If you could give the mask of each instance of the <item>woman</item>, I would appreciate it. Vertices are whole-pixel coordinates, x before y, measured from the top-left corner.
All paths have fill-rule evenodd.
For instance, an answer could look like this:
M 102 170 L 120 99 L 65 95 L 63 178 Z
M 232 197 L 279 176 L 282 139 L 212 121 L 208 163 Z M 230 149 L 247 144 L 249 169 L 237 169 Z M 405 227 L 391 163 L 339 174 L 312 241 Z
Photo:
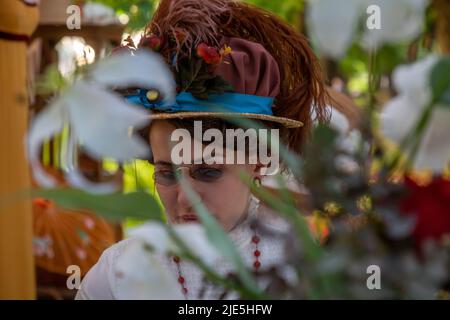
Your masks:
M 138 47 L 150 48 L 160 53 L 172 68 L 178 85 L 178 95 L 174 106 L 166 106 L 159 103 L 159 92 L 150 88 L 131 89 L 124 92 L 126 99 L 150 109 L 152 121 L 147 137 L 152 149 L 152 161 L 155 165 L 155 183 L 170 222 L 175 224 L 197 221 L 196 213 L 190 200 L 177 181 L 176 171 L 182 173 L 208 209 L 229 234 L 246 262 L 256 270 L 266 268 L 283 258 L 283 249 L 279 240 L 259 235 L 249 222 L 257 216 L 258 222 L 275 231 L 284 231 L 288 226 L 252 195 L 249 187 L 239 176 L 244 173 L 251 177 L 258 186 L 261 182 L 264 165 L 260 159 L 255 163 L 207 164 L 204 158 L 197 164 L 174 165 L 173 152 L 176 146 L 169 141 L 176 129 L 187 129 L 183 132 L 195 133 L 195 123 L 202 123 L 201 133 L 213 128 L 221 132 L 238 127 L 229 117 L 241 117 L 256 120 L 266 127 L 279 129 L 281 141 L 293 151 L 299 153 L 314 120 L 324 120 L 326 93 L 317 60 L 303 37 L 288 25 L 270 13 L 238 1 L 216 0 L 162 0 Z M 133 240 L 129 239 L 110 247 L 86 276 L 77 295 L 77 299 L 129 299 L 121 289 L 121 280 L 117 273 L 116 265 L 119 258 Z M 201 273 L 194 265 L 176 259 L 169 261 L 165 263 L 180 283 L 180 287 L 186 298 L 198 298 L 202 283 Z M 225 147 L 223 154 L 215 157 L 226 157 L 226 153 L 240 153 L 240 149 Z M 212 292 L 203 298 L 218 298 Z M 196 141 L 192 140 L 192 151 L 196 148 Z M 317 115 L 317 119 L 310 119 L 313 112 Z M 206 142 L 199 146 L 204 151 Z M 217 265 L 218 269 L 223 269 L 225 265 Z

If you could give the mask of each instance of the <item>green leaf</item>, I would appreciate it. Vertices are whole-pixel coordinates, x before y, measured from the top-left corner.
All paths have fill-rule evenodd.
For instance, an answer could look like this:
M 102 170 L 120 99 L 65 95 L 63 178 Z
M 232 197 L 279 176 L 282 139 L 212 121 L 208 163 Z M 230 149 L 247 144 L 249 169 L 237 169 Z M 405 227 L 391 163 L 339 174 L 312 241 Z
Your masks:
M 143 220 L 156 220 L 163 221 L 163 212 L 161 207 L 155 199 L 147 193 L 143 192 L 104 194 L 92 194 L 76 189 L 40 189 L 32 192 L 33 196 L 41 196 L 52 200 L 62 207 L 75 210 L 79 209 L 90 210 L 110 220 L 121 220 L 125 218 L 133 218 Z
M 199 85 L 195 84 L 194 86 L 191 86 L 190 93 L 196 98 L 202 100 L 204 100 L 208 98 L 208 94 L 207 89 L 204 85 Z
M 337 137 L 337 131 L 332 128 L 328 126 L 324 125 L 319 125 L 314 129 L 313 134 L 313 139 L 312 137 L 313 144 L 319 145 L 323 147 L 323 149 L 326 149 L 333 146 Z
M 445 57 L 440 60 L 432 69 L 430 82 L 432 88 L 433 100 L 435 104 L 444 105 L 448 108 L 450 108 L 450 58 Z
M 198 75 L 196 80 L 199 81 L 204 81 L 212 79 L 216 77 L 216 75 L 209 73 L 203 73 Z
M 217 76 L 207 81 L 208 91 L 210 93 L 223 93 L 227 91 L 231 91 L 234 90 L 233 86 L 226 81 L 225 79 L 220 76 Z

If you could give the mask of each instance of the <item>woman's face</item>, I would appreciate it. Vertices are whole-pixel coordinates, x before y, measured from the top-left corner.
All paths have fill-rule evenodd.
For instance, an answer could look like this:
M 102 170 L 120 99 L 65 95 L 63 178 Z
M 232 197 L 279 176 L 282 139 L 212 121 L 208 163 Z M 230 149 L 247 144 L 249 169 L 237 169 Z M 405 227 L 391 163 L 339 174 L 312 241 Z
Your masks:
M 253 164 L 214 164 L 208 165 L 204 164 L 196 165 L 181 165 L 179 170 L 183 175 L 191 187 L 198 195 L 205 206 L 216 218 L 225 230 L 231 230 L 245 214 L 250 194 L 250 189 L 239 177 L 240 173 L 244 173 L 253 177 L 257 175 L 258 166 Z M 176 127 L 166 121 L 153 121 L 150 132 L 150 139 L 155 167 L 155 171 L 162 183 L 156 183 L 156 187 L 171 223 L 180 223 L 196 221 L 196 213 L 187 195 L 178 183 L 173 184 L 169 183 L 174 177 L 174 169 L 172 165 L 171 152 L 176 143 L 170 141 L 170 137 Z

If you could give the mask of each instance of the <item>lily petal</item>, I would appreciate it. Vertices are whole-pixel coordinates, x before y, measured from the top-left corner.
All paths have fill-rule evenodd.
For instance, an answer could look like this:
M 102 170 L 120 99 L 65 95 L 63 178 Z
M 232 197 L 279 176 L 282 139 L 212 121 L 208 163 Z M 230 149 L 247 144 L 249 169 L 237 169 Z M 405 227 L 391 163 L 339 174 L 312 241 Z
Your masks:
M 410 133 L 424 109 L 431 99 L 430 80 L 430 73 L 434 65 L 438 60 L 437 55 L 430 55 L 425 58 L 413 64 L 400 66 L 395 69 L 393 75 L 394 86 L 398 90 L 399 95 L 391 100 L 385 105 L 381 114 L 381 123 L 383 133 L 389 138 L 398 143 L 402 141 L 405 136 Z
M 99 62 L 97 66 L 90 72 L 91 79 L 100 84 L 109 86 L 128 87 L 135 86 L 145 88 L 154 88 L 158 90 L 162 93 L 165 103 L 169 104 L 175 102 L 176 88 L 176 84 L 173 76 L 167 64 L 160 55 L 145 49 L 141 49 L 133 56 L 127 53 L 118 53 L 107 58 Z
M 417 157 L 414 163 L 414 167 L 418 169 L 430 169 L 436 172 L 441 172 L 448 165 L 450 157 L 450 130 L 449 126 L 450 120 L 450 112 L 448 107 L 444 107 L 436 106 L 434 110 L 427 128 L 422 139 L 417 155 Z
M 62 99 L 58 98 L 45 109 L 38 114 L 31 123 L 27 138 L 27 145 L 29 161 L 30 162 L 33 176 L 37 183 L 43 187 L 52 188 L 56 186 L 56 181 L 44 171 L 42 165 L 41 166 L 40 153 L 41 147 L 44 141 L 49 138 L 62 131 L 65 121 L 67 121 L 67 110 Z
M 119 96 L 105 90 L 93 83 L 83 82 L 79 82 L 75 84 L 67 95 L 66 100 L 72 126 L 76 134 L 80 139 L 87 152 L 95 158 L 110 157 L 120 161 L 128 160 L 133 158 L 148 157 L 149 153 L 149 148 L 142 140 L 136 137 L 130 137 L 130 129 L 141 127 L 149 123 L 148 112 L 144 109 L 127 103 Z
M 76 165 L 74 160 L 75 158 L 75 150 L 77 146 L 77 139 L 73 130 L 69 134 L 69 139 L 67 143 L 67 149 L 65 155 L 65 176 L 70 185 L 87 191 L 93 194 L 107 194 L 112 193 L 119 190 L 119 186 L 114 183 L 98 183 L 92 182 L 86 178 L 84 176 L 80 171 Z
M 381 128 L 384 135 L 399 144 L 414 128 L 423 112 L 431 101 L 430 73 L 437 60 L 438 62 L 439 56 L 431 55 L 411 65 L 398 67 L 394 73 L 394 83 L 399 92 L 398 96 L 388 102 L 381 113 Z M 446 107 L 435 105 L 431 116 L 421 140 L 414 164 L 415 169 L 431 169 L 440 173 L 448 163 L 450 152 L 450 141 L 448 138 L 450 132 L 448 124 L 450 121 L 450 111 Z
M 161 300 L 180 300 L 184 298 L 181 292 L 180 287 L 175 278 L 168 269 L 164 267 L 154 254 L 144 249 L 144 243 L 140 241 L 135 241 L 128 246 L 118 259 L 117 264 L 117 271 L 122 275 L 120 281 L 118 281 L 117 286 L 122 294 L 128 298 L 140 300 L 144 299 Z
M 437 55 L 432 54 L 415 63 L 408 65 L 402 65 L 396 68 L 393 74 L 394 87 L 402 94 L 407 96 L 411 101 L 415 101 L 417 105 L 424 105 L 428 103 L 431 98 L 430 81 L 431 71 L 434 65 L 438 62 L 439 58 Z
M 208 265 L 212 266 L 220 256 L 217 250 L 210 242 L 202 225 L 194 223 L 186 223 L 172 226 L 173 229 L 180 239 L 189 249 L 195 255 Z M 156 252 L 177 254 L 181 252 L 181 250 L 171 238 L 161 222 L 149 222 L 142 226 L 137 228 L 130 233 L 131 236 L 140 239 L 154 248 Z
M 424 15 L 428 0 L 366 0 L 367 5 L 376 5 L 380 7 L 381 29 L 371 29 L 365 28 L 365 32 L 363 36 L 363 46 L 367 49 L 376 49 L 385 43 L 396 43 L 409 41 L 419 35 L 423 28 L 424 23 Z
M 360 1 L 354 0 L 310 0 L 310 8 L 307 19 L 312 38 L 314 39 L 320 51 L 325 55 L 335 58 L 340 58 L 344 55 L 351 44 L 355 33 L 359 17 L 362 15 L 363 10 Z
M 421 107 L 416 105 L 416 103 L 404 95 L 401 95 L 392 99 L 385 105 L 382 113 L 381 114 L 381 129 L 384 135 L 395 142 L 399 144 L 414 127 L 418 120 L 420 115 L 423 110 L 424 106 Z

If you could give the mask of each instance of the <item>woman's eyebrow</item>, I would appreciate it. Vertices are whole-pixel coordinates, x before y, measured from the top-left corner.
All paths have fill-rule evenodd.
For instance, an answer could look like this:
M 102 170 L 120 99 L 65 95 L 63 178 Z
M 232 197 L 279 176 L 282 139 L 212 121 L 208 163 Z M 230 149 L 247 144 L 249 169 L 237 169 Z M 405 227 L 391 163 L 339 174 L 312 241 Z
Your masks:
M 163 161 L 159 161 L 155 162 L 155 165 L 168 166 L 170 166 L 171 168 L 172 164 L 171 162 Z

